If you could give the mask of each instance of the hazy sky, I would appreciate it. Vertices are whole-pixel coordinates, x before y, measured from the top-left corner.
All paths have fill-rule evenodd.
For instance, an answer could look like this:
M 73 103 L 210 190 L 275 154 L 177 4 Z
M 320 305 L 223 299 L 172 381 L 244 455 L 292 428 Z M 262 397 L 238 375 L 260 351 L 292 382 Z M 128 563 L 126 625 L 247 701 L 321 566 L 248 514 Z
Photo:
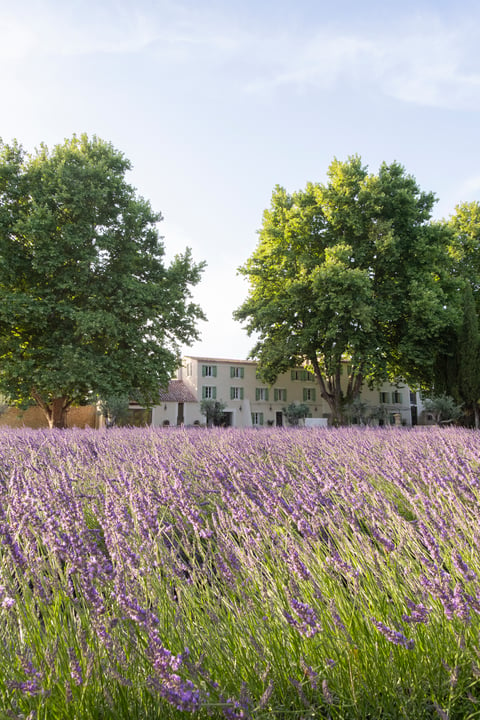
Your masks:
M 358 154 L 373 173 L 382 161 L 402 163 L 424 189 L 437 195 L 436 217 L 449 217 L 458 202 L 480 199 L 479 129 L 480 125 L 480 4 L 475 0 L 394 0 L 344 0 L 340 3 L 317 0 L 129 0 L 0 0 L 0 135 L 6 143 L 16 137 L 29 152 L 44 141 L 51 146 L 83 131 L 110 141 L 134 163 L 129 180 L 164 218 L 160 226 L 169 258 L 189 245 L 196 259 L 209 263 L 195 295 L 209 318 L 200 325 L 202 340 L 187 350 L 195 354 L 244 359 L 254 343 L 231 317 L 246 295 L 248 286 L 236 273 L 255 247 L 264 209 L 269 206 L 273 188 L 278 183 L 291 192 L 304 187 L 308 181 L 324 181 L 330 160 Z

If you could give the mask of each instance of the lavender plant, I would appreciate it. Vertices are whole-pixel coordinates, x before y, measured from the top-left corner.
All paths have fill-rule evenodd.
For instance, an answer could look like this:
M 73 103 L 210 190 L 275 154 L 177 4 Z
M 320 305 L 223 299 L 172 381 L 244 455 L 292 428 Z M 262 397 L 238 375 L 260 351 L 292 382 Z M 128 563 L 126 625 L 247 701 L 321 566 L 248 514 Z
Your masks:
M 0 707 L 4 718 L 178 718 L 183 717 L 278 718 L 470 718 L 479 717 L 480 681 L 480 579 L 479 538 L 480 451 L 477 432 L 460 429 L 270 429 L 263 431 L 229 430 L 146 429 L 95 431 L 0 431 Z

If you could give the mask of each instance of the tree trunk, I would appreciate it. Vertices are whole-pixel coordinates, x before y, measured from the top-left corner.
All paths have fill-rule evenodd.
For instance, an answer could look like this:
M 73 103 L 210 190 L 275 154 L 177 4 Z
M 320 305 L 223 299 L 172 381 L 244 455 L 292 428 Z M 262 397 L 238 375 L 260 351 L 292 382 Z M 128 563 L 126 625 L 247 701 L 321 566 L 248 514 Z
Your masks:
M 320 390 L 320 395 L 327 403 L 331 411 L 331 424 L 335 426 L 341 425 L 344 421 L 343 412 L 343 405 L 340 381 L 340 365 L 334 378 L 326 379 L 323 375 L 319 364 L 316 357 L 311 359 L 315 375 L 317 379 Z
M 327 402 L 331 412 L 331 424 L 336 426 L 345 424 L 344 406 L 354 401 L 360 394 L 363 382 L 363 373 L 360 369 L 352 374 L 348 381 L 346 396 L 345 398 L 342 392 L 341 381 L 341 363 L 339 364 L 333 377 L 329 378 L 324 377 L 317 359 L 312 357 L 312 365 L 319 385 L 321 397 Z
M 49 428 L 58 428 L 62 429 L 67 427 L 67 412 L 68 404 L 65 397 L 60 397 L 54 399 L 51 404 L 50 409 L 51 407 L 49 422 Z
M 70 402 L 65 396 L 54 398 L 50 404 L 42 398 L 35 388 L 32 388 L 31 393 L 34 400 L 44 413 L 50 429 L 55 428 L 67 428 L 66 415 Z
M 474 405 L 474 411 L 475 425 L 475 429 L 479 429 L 480 425 L 480 410 L 479 406 L 477 402 L 475 402 Z

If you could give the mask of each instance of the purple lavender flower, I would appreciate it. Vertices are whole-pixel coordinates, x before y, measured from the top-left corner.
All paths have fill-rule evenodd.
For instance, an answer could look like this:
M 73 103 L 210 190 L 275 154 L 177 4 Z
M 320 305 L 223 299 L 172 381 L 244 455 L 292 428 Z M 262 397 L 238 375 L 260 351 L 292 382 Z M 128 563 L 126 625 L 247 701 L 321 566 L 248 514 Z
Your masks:
M 377 620 L 373 617 L 369 618 L 379 632 L 386 637 L 388 641 L 396 645 L 402 646 L 409 650 L 414 649 L 414 639 L 409 639 L 402 633 L 391 628 L 390 628 L 380 621 Z
M 402 619 L 409 624 L 414 623 L 422 623 L 427 624 L 429 621 L 429 615 L 432 611 L 431 608 L 427 608 L 423 603 L 416 604 L 408 598 L 405 598 L 406 603 L 410 611 L 410 614 L 403 614 Z
M 464 580 L 469 581 L 473 581 L 477 579 L 477 575 L 463 560 L 461 555 L 458 551 L 452 552 L 452 561 L 455 568 L 463 577 Z
M 70 673 L 75 685 L 79 686 L 83 685 L 83 675 L 81 667 L 74 648 L 69 648 L 68 652 L 70 665 Z
M 296 627 L 301 634 L 309 638 L 313 637 L 317 634 L 322 631 L 322 628 L 315 611 L 312 607 L 305 603 L 299 601 L 294 598 L 290 598 L 290 604 L 297 617 L 293 617 L 290 613 L 284 611 L 284 615 L 287 620 L 292 626 Z

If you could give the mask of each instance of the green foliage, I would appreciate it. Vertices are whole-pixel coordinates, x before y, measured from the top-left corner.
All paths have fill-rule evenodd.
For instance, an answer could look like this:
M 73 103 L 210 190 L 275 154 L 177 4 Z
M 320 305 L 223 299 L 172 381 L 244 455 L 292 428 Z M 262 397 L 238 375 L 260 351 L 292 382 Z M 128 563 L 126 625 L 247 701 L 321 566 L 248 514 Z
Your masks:
M 381 408 L 373 408 L 369 407 L 368 403 L 364 401 L 359 397 L 356 397 L 345 409 L 345 415 L 351 423 L 364 425 L 372 418 L 377 417 L 377 413 Z
M 288 424 L 294 426 L 299 425 L 300 420 L 306 418 L 309 412 L 309 405 L 302 403 L 298 403 L 292 402 L 281 410 L 285 414 Z
M 51 424 L 62 425 L 67 406 L 89 402 L 94 397 L 130 396 L 146 404 L 155 401 L 160 386 L 165 385 L 178 364 L 179 347 L 197 337 L 196 323 L 204 314 L 191 300 L 190 288 L 199 282 L 204 263 L 194 264 L 189 249 L 165 266 L 163 245 L 156 226 L 161 218 L 124 178 L 131 166 L 123 154 L 104 141 L 84 135 L 66 141 L 50 150 L 44 145 L 33 155 L 27 155 L 16 142 L 9 146 L 0 142 L 0 392 L 13 404 L 24 407 L 36 402 L 45 412 Z
M 442 395 L 426 398 L 423 402 L 425 410 L 433 415 L 436 423 L 441 424 L 449 423 L 457 421 L 462 415 L 462 407 L 456 404 L 453 397 L 443 394 Z
M 435 372 L 433 389 L 436 394 L 447 394 L 452 396 L 456 402 L 463 403 L 469 417 L 474 416 L 476 426 L 480 426 L 480 418 L 478 402 L 480 398 L 480 344 L 478 324 L 478 315 L 480 308 L 480 204 L 476 202 L 459 204 L 449 220 L 443 223 L 444 228 L 449 234 L 448 257 L 448 270 L 450 277 L 450 323 L 444 334 L 443 339 L 436 348 Z
M 127 419 L 129 407 L 129 399 L 125 396 L 112 396 L 112 397 L 101 399 L 98 404 L 99 411 L 104 417 L 107 427 L 112 427 L 115 425 L 123 425 Z
M 478 402 L 480 398 L 480 340 L 478 326 L 478 320 L 473 293 L 471 285 L 467 285 L 464 292 L 463 319 L 458 336 L 458 386 L 460 398 L 467 408 L 473 409 L 476 421 L 478 427 Z
M 201 401 L 200 408 L 201 413 L 206 416 L 206 422 L 208 427 L 222 425 L 224 417 L 224 411 L 227 405 L 222 401 L 210 399 L 205 399 Z
M 463 203 L 457 206 L 454 213 L 446 225 L 452 232 L 449 248 L 453 266 L 452 270 L 455 276 L 467 282 L 472 290 L 478 307 L 480 299 L 480 203 L 475 201 L 470 203 Z
M 413 178 L 398 164 L 382 165 L 377 175 L 369 174 L 357 156 L 345 162 L 335 160 L 329 167 L 327 184 L 308 184 L 304 190 L 289 195 L 282 187 L 275 187 L 270 208 L 265 211 L 258 247 L 239 271 L 250 280 L 249 296 L 233 316 L 246 324 L 247 332 L 257 334 L 258 340 L 250 355 L 259 360 L 259 370 L 264 380 L 272 384 L 279 373 L 308 361 L 317 378 L 321 394 L 331 408 L 333 421 L 343 421 L 343 407 L 357 397 L 363 383 L 372 384 L 401 377 L 412 385 L 426 384 L 432 378 L 434 359 L 431 346 L 438 341 L 448 323 L 448 304 L 443 279 L 449 233 L 444 226 L 429 224 L 434 195 L 422 192 Z M 348 359 L 351 369 L 347 384 L 341 385 L 341 360 Z

